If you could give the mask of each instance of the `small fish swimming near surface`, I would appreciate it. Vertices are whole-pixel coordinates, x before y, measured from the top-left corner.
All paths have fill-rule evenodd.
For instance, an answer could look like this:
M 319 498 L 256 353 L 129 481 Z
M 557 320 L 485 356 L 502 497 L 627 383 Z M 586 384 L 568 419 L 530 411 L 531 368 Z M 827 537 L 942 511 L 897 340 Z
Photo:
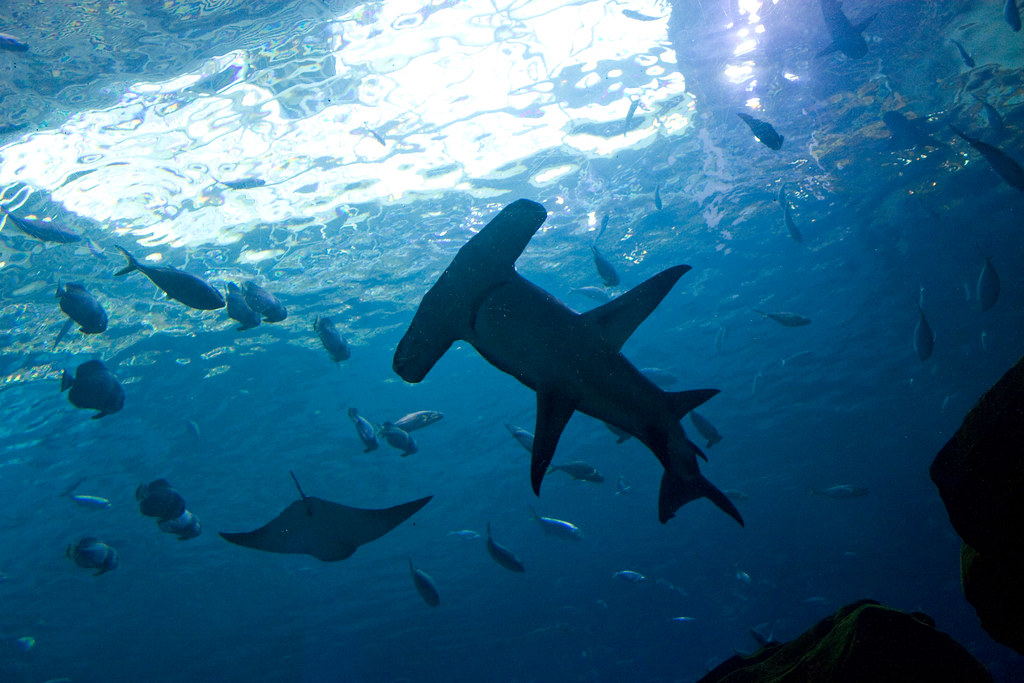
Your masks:
M 389 423 L 394 426 L 407 432 L 418 430 L 436 423 L 444 417 L 443 413 L 435 411 L 418 411 L 406 415 Z
M 867 488 L 850 485 L 838 485 L 820 490 L 811 489 L 811 495 L 821 495 L 832 498 L 839 499 L 846 499 L 860 497 L 868 495 L 869 491 Z
M 528 452 L 532 453 L 534 441 L 534 434 L 522 428 L 505 423 L 505 427 L 520 445 Z
M 625 119 L 623 131 L 623 137 L 627 134 L 630 128 L 630 125 L 634 117 L 636 110 L 639 105 L 639 99 L 632 99 Z
M 412 438 L 408 433 L 389 422 L 384 422 L 381 427 L 380 433 L 392 447 L 402 451 L 401 456 L 406 457 L 418 452 L 418 447 Z
M 997 302 L 1000 294 L 1001 284 L 997 273 L 992 265 L 990 257 L 984 257 L 985 263 L 979 275 L 976 287 L 976 296 L 979 303 L 980 309 L 983 312 L 990 310 Z
M 584 481 L 594 483 L 600 483 L 604 482 L 604 478 L 597 469 L 587 463 L 580 461 L 574 461 L 560 465 L 553 465 L 548 468 L 548 473 L 556 471 L 563 471 L 572 478 L 578 481 Z
M 323 346 L 336 364 L 347 359 L 350 357 L 350 351 L 348 346 L 334 324 L 329 317 L 318 315 L 314 322 L 314 330 L 318 335 Z
M 91 418 L 96 419 L 118 412 L 123 408 L 125 397 L 122 387 L 114 375 L 98 360 L 90 360 L 78 366 L 73 377 L 65 369 L 61 379 L 61 391 L 69 390 L 68 399 L 76 408 L 100 411 Z
M 91 509 L 109 509 L 112 503 L 107 499 L 102 497 L 89 495 L 75 494 L 74 491 L 87 479 L 83 477 L 63 491 L 60 495 L 69 498 L 79 506 Z
M 108 317 L 102 306 L 82 285 L 75 283 L 68 283 L 63 286 L 59 284 L 56 291 L 56 296 L 59 300 L 59 308 L 70 318 L 55 341 L 52 348 L 56 347 L 72 323 L 77 323 L 80 327 L 79 331 L 85 334 L 98 334 L 104 332 L 108 325 Z
M 176 300 L 191 308 L 199 310 L 215 310 L 225 307 L 225 301 L 220 292 L 201 278 L 170 266 L 148 266 L 141 263 L 125 249 L 118 246 L 128 261 L 128 266 L 115 273 L 115 276 L 123 276 L 137 270 L 148 278 L 172 300 Z
M 478 532 L 471 530 L 466 529 L 462 530 L 451 531 L 447 534 L 450 536 L 456 536 L 454 537 L 470 540 L 480 538 L 480 534 Z
M 247 281 L 241 285 L 245 302 L 250 309 L 263 317 L 264 321 L 270 323 L 280 322 L 287 318 L 287 310 L 273 294 L 251 281 Z
M 612 299 L 611 295 L 604 289 L 594 286 L 584 286 L 586 287 L 573 288 L 569 291 L 573 293 L 579 294 L 601 303 L 606 303 Z
M 66 549 L 66 556 L 71 559 L 80 567 L 99 570 L 93 576 L 98 576 L 114 569 L 118 566 L 118 554 L 114 548 L 93 537 L 84 537 L 74 545 L 69 544 Z
M 624 570 L 613 573 L 613 578 L 617 578 L 632 583 L 642 583 L 647 581 L 647 577 L 638 572 L 630 570 Z
M 258 177 L 243 177 L 238 179 L 228 180 L 219 180 L 220 183 L 226 186 L 230 189 L 237 190 L 244 190 L 253 189 L 265 186 L 267 182 L 263 179 Z
M 740 112 L 737 115 L 746 123 L 753 133 L 756 138 L 766 146 L 774 150 L 779 150 L 783 144 L 784 136 L 779 134 L 771 124 L 753 117 L 745 113 Z
M 662 200 L 660 194 L 660 185 L 656 187 L 654 194 L 654 203 L 657 210 L 662 210 L 663 206 Z
M 1018 32 L 1021 30 L 1022 26 L 1019 9 L 1015 0 L 1006 0 L 1004 7 L 1004 18 L 1014 32 Z
M 652 21 L 658 21 L 662 18 L 650 16 L 628 9 L 623 9 L 622 14 L 627 17 L 639 21 L 651 22 Z
M 955 46 L 964 65 L 970 68 L 974 68 L 976 65 L 975 60 L 969 55 L 960 42 L 954 39 L 949 39 Z
M 971 145 L 974 149 L 980 153 L 990 166 L 1006 183 L 1020 191 L 1024 191 L 1024 170 L 1018 162 L 1001 150 L 978 139 L 967 135 L 951 125 L 950 127 L 955 133 Z
M 809 325 L 812 320 L 794 313 L 784 312 L 766 313 L 754 308 L 754 312 L 758 313 L 764 318 L 769 318 L 786 327 L 799 327 Z
M 913 347 L 918 356 L 921 361 L 926 361 L 932 353 L 934 348 L 934 334 L 927 320 L 923 310 L 923 286 L 920 291 L 919 299 L 917 305 L 919 312 L 919 320 L 914 330 Z
M 595 266 L 599 275 L 604 282 L 606 286 L 612 287 L 616 286 L 620 283 L 620 279 L 615 269 L 612 265 L 598 250 L 596 246 L 591 245 Z
M 487 530 L 487 550 L 490 556 L 500 565 L 510 571 L 521 573 L 526 572 L 525 567 L 519 558 L 511 551 L 493 540 L 491 533 L 491 526 L 489 521 L 486 528 Z
M 355 426 L 358 435 L 364 446 L 364 453 L 371 452 L 379 447 L 376 437 L 378 431 L 373 424 L 359 414 L 357 408 L 351 407 L 348 410 L 348 415 Z
M 533 519 L 537 522 L 546 534 L 565 540 L 576 541 L 582 540 L 583 536 L 581 530 L 575 525 L 569 522 L 552 518 L 540 516 L 532 506 L 529 507 Z
M 858 59 L 864 57 L 867 53 L 867 43 L 861 34 L 875 17 L 876 13 L 854 26 L 841 10 L 841 0 L 820 0 L 824 20 L 831 34 L 833 41 L 830 45 L 819 52 L 816 56 L 820 57 L 836 51 L 842 52 L 845 56 L 851 59 Z
M 246 330 L 259 326 L 261 322 L 261 318 L 259 314 L 250 308 L 245 299 L 240 288 L 234 282 L 229 282 L 227 288 L 226 303 L 227 313 L 230 318 L 240 323 L 240 327 L 236 328 L 238 332 Z
M 432 607 L 437 607 L 440 603 L 439 593 L 433 580 L 429 575 L 416 567 L 410 557 L 409 562 L 410 574 L 416 589 L 426 604 Z
M 26 43 L 8 34 L 0 33 L 0 50 L 15 52 L 25 52 L 29 50 L 29 45 Z
M 6 207 L 0 206 L 0 212 L 23 233 L 40 241 L 62 244 L 76 243 L 82 241 L 82 237 L 69 229 L 52 222 L 19 217 L 10 212 Z
M 723 437 L 709 421 L 695 411 L 690 411 L 690 418 L 697 430 L 703 438 L 707 439 L 706 447 L 709 448 L 721 441 Z

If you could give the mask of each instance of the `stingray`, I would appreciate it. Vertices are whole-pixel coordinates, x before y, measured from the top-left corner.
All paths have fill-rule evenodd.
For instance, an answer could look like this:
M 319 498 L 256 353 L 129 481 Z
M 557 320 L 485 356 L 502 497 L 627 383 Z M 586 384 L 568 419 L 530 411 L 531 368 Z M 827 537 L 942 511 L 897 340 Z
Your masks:
M 358 547 L 381 537 L 394 529 L 431 501 L 430 496 L 385 509 L 360 509 L 305 495 L 291 471 L 290 473 L 302 498 L 290 505 L 268 524 L 251 532 L 229 533 L 219 532 L 224 539 L 237 545 L 269 552 L 310 555 L 326 562 L 340 561 L 349 558 Z

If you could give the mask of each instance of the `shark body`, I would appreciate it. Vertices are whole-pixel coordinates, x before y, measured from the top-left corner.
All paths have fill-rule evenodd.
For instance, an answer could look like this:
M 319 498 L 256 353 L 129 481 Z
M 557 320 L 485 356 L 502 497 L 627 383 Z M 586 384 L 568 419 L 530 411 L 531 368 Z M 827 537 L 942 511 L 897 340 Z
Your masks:
M 730 500 L 701 475 L 695 458 L 703 453 L 687 438 L 679 421 L 685 414 L 719 392 L 713 389 L 668 393 L 657 387 L 620 353 L 621 346 L 690 267 L 682 265 L 667 269 L 621 296 L 584 314 L 576 314 L 548 293 L 521 277 L 515 270 L 515 262 L 548 215 L 539 203 L 521 199 L 505 207 L 498 215 L 460 249 L 454 260 L 424 297 L 394 356 L 393 368 L 406 382 L 419 383 L 455 340 L 468 341 L 487 361 L 537 393 L 537 417 L 531 464 L 531 483 L 537 495 L 561 434 L 570 417 L 576 410 L 611 424 L 637 438 L 651 450 L 665 468 L 659 498 L 659 520 L 665 524 L 683 504 L 705 496 L 742 525 L 742 518 Z

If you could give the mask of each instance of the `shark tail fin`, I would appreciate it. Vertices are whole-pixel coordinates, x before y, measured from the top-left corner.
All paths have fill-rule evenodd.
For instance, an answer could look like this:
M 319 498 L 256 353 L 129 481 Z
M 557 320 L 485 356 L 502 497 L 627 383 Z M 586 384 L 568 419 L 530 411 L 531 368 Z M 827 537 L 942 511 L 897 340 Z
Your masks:
M 662 477 L 659 496 L 659 521 L 663 524 L 673 517 L 678 509 L 687 503 L 700 498 L 707 498 L 724 512 L 734 519 L 742 526 L 744 525 L 741 515 L 730 499 L 700 474 L 684 478 L 677 476 L 666 470 Z
M 117 246 L 118 249 L 123 252 L 128 262 L 127 266 L 115 273 L 115 276 L 122 276 L 138 269 L 138 264 L 136 260 L 128 251 L 121 247 Z
M 677 419 L 681 419 L 687 414 L 720 392 L 718 389 L 700 389 L 677 392 L 666 392 L 670 405 L 670 409 Z

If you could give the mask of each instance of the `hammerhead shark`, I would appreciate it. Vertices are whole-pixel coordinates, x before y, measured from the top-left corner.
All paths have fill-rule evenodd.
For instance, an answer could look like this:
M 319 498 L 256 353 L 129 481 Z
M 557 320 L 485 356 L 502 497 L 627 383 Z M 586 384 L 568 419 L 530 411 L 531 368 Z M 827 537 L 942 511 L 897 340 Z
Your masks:
M 393 369 L 405 381 L 418 384 L 457 339 L 470 343 L 485 360 L 537 392 L 537 413 L 531 465 L 531 484 L 537 496 L 565 425 L 576 410 L 613 425 L 637 438 L 653 452 L 664 468 L 659 497 L 659 522 L 666 523 L 682 505 L 704 496 L 742 525 L 742 518 L 733 503 L 700 473 L 695 457 L 704 455 L 686 436 L 679 420 L 718 392 L 715 388 L 669 393 L 657 387 L 619 352 L 625 342 L 690 267 L 683 264 L 667 269 L 619 297 L 589 312 L 578 314 L 516 272 L 514 264 L 548 215 L 543 205 L 522 198 L 508 205 L 460 249 L 451 264 L 424 296 L 394 355 Z

